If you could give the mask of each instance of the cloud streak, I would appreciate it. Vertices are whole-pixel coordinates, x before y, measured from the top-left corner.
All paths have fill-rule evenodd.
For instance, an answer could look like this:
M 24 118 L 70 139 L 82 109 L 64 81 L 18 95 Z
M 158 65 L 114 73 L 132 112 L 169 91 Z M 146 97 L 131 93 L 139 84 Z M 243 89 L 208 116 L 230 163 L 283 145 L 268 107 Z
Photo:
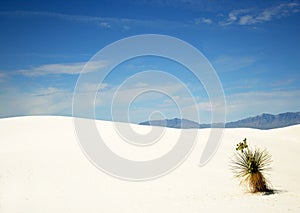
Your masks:
M 136 19 L 129 19 L 102 17 L 91 16 L 75 15 L 51 12 L 45 12 L 37 11 L 39 12 L 33 11 L 2 11 L 1 13 L 0 11 L 0 15 L 4 16 L 23 17 L 44 17 L 53 18 L 74 22 L 85 23 L 94 24 L 100 27 L 105 28 L 110 28 L 112 24 L 121 23 L 125 24 L 134 23 L 138 23 L 142 22 Z
M 239 70 L 250 66 L 254 64 L 257 60 L 255 57 L 251 56 L 239 56 L 231 57 L 233 56 L 228 56 L 222 55 L 224 56 L 220 56 L 213 61 L 212 63 L 217 69 L 218 70 L 222 72 L 239 71 Z
M 81 73 L 82 72 L 86 73 L 98 71 L 106 66 L 106 62 L 104 61 L 98 61 L 96 62 L 89 62 L 89 66 L 83 70 L 84 66 L 85 66 L 86 62 L 69 63 L 63 64 L 47 64 L 34 67 L 33 67 L 29 69 L 25 69 L 14 71 L 14 75 L 15 74 L 31 77 L 36 77 L 48 75 L 59 74 L 76 75 Z M 1 80 L 1 76 L 0 74 L 0 78 Z
M 209 25 L 213 24 L 213 20 L 209 18 L 203 17 L 201 18 L 199 18 L 195 19 L 195 24 L 205 24 Z
M 18 17 L 22 18 L 27 17 L 41 17 L 57 19 L 71 22 L 87 24 L 91 24 L 104 29 L 110 29 L 115 28 L 125 30 L 129 30 L 133 27 L 152 27 L 158 28 L 164 26 L 174 26 L 178 27 L 182 26 L 186 26 L 185 24 L 178 22 L 162 20 L 143 20 L 131 18 L 104 17 L 94 16 L 77 15 L 58 13 L 53 12 L 35 11 L 0 11 L 0 16 L 14 17 Z
M 295 13 L 297 13 L 300 11 L 299 7 L 299 3 L 283 3 L 276 6 L 271 7 L 260 10 L 252 9 L 244 9 L 234 10 L 230 12 L 225 20 L 222 20 L 218 23 L 222 26 L 226 26 L 235 24 L 236 25 L 250 25 L 259 24 L 270 21 L 274 19 L 279 19 L 283 17 L 286 17 Z
M 300 12 L 300 4 L 296 2 L 283 3 L 270 7 L 262 9 L 247 8 L 245 9 L 237 9 L 229 11 L 227 15 L 215 14 L 211 11 L 211 16 L 207 17 L 199 17 L 187 22 L 166 20 L 157 20 L 143 19 L 143 20 L 131 18 L 104 17 L 94 16 L 77 15 L 40 11 L 1 11 L 0 16 L 14 17 L 18 17 L 22 18 L 27 17 L 41 17 L 57 19 L 71 22 L 87 24 L 91 24 L 106 30 L 115 28 L 127 31 L 135 27 L 160 28 L 179 28 L 194 27 L 198 25 L 214 25 L 223 27 L 233 25 L 244 26 L 260 24 L 292 15 L 293 14 Z M 186 1 L 177 1 L 181 4 Z M 193 2 L 192 0 L 189 4 Z
M 227 107 L 228 117 L 232 120 L 236 120 L 244 117 L 248 117 L 250 115 L 255 115 L 259 114 L 263 112 L 270 113 L 274 114 L 289 111 L 299 111 L 300 107 L 299 98 L 300 94 L 300 90 L 289 90 L 285 91 L 266 91 L 250 92 L 238 93 L 226 96 L 227 102 Z
M 188 113 L 196 107 L 199 110 L 201 122 L 210 122 L 211 104 L 218 108 L 218 103 L 210 103 L 207 97 L 202 97 L 198 96 L 194 97 L 197 103 L 195 107 L 192 97 L 188 96 L 181 91 L 182 89 L 176 84 L 171 84 L 170 82 L 141 85 L 136 82 L 136 84 L 131 84 L 117 91 L 118 87 L 114 85 L 103 84 L 96 99 L 96 109 L 98 118 L 109 120 L 112 99 L 115 92 L 119 92 L 119 98 L 114 102 L 115 106 L 115 110 L 116 120 L 124 120 L 124 109 L 126 109 L 127 97 L 131 97 L 143 90 L 147 90 L 154 87 L 166 91 L 170 96 L 170 98 L 162 96 L 156 93 L 147 93 L 137 100 L 136 108 L 130 109 L 134 117 L 131 121 L 138 122 L 145 120 L 150 113 L 158 110 L 164 112 L 168 118 L 178 116 L 176 105 L 170 100 L 172 99 L 181 104 L 186 119 L 196 119 Z M 5 88 L 1 91 L 0 96 L 2 103 L 0 107 L 0 116 L 3 117 L 21 115 L 50 115 L 71 115 L 72 99 L 73 91 L 50 86 L 42 88 L 35 88 L 29 91 L 24 91 L 20 88 Z M 300 105 L 298 100 L 300 95 L 300 90 L 288 90 L 284 91 L 263 91 L 235 93 L 226 96 L 227 108 L 227 116 L 229 121 L 235 120 L 264 112 L 275 113 L 290 111 L 299 111 Z M 84 85 L 82 95 L 87 97 L 87 93 L 94 92 L 95 85 Z M 151 99 L 151 104 L 148 103 Z
M 0 98 L 2 102 L 0 106 L 0 117 L 16 116 L 25 115 L 71 115 L 70 113 L 72 97 L 72 92 L 65 90 L 53 87 L 42 88 L 36 89 L 32 92 L 28 92 L 15 88 L 6 88 L 4 93 L 0 93 Z
M 0 82 L 2 82 L 6 81 L 7 77 L 7 74 L 5 72 L 1 72 L 0 70 Z

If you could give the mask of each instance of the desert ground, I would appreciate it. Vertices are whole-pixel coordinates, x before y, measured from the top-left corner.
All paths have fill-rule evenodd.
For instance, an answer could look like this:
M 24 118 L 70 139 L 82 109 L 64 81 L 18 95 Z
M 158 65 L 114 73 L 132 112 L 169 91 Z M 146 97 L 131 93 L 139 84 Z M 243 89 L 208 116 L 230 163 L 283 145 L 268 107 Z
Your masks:
M 203 167 L 199 167 L 199 159 L 211 129 L 199 129 L 196 145 L 188 158 L 176 169 L 167 175 L 153 180 L 136 182 L 122 180 L 112 177 L 96 168 L 86 157 L 82 151 L 76 138 L 72 117 L 46 116 L 26 116 L 0 119 L 0 213 L 21 213 L 25 212 L 36 213 L 95 212 L 118 213 L 122 212 L 135 213 L 150 213 L 168 212 L 172 213 L 227 212 L 233 213 L 244 212 L 300 212 L 300 169 L 299 165 L 300 155 L 300 125 L 270 130 L 261 130 L 241 128 L 233 129 L 225 129 L 220 147 L 214 157 Z M 245 138 L 253 146 L 267 149 L 272 156 L 272 169 L 269 173 L 269 178 L 275 193 L 266 195 L 248 193 L 245 188 L 240 186 L 238 180 L 234 178 L 229 166 L 229 159 L 235 151 L 235 145 Z M 116 152 L 125 157 L 138 159 L 145 158 L 154 158 L 165 152 L 173 146 L 180 132 L 190 130 L 166 129 L 164 137 L 146 151 L 141 151 L 141 147 L 131 146 L 115 133 L 113 123 L 106 121 L 96 121 L 98 128 L 111 143 L 109 147 Z M 146 126 L 131 125 L 136 131 L 146 132 L 152 127 Z

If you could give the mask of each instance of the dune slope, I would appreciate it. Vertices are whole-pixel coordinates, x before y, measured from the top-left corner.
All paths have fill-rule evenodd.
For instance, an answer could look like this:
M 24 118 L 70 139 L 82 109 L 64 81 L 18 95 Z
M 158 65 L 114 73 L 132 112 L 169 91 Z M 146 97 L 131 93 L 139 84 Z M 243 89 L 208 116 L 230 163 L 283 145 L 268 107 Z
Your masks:
M 298 164 L 300 157 L 300 125 L 285 128 L 270 130 L 238 129 L 226 129 L 220 146 L 214 158 L 204 167 L 197 166 L 210 129 L 199 130 L 196 147 L 186 161 L 174 171 L 163 177 L 148 182 L 130 182 L 114 178 L 98 170 L 84 155 L 77 141 L 72 122 L 72 118 L 53 116 L 31 116 L 0 119 L 0 213 L 7 213 L 28 212 L 32 213 L 43 212 L 62 212 L 87 212 L 91 213 L 96 212 L 154 212 L 191 213 L 204 212 L 300 212 L 300 170 Z M 234 179 L 228 165 L 229 158 L 234 151 L 235 144 L 246 138 L 251 145 L 269 149 L 273 159 L 272 170 L 270 174 L 270 179 L 276 193 L 269 195 L 250 194 L 238 185 L 238 181 Z M 142 158 L 153 158 L 170 148 L 181 130 L 167 129 L 165 138 L 147 151 L 148 155 L 140 154 L 140 148 L 132 147 L 117 136 L 111 122 L 97 121 L 97 125 L 99 125 L 108 138 L 114 138 L 110 147 L 124 156 Z M 143 131 L 151 127 L 131 125 L 138 130 Z

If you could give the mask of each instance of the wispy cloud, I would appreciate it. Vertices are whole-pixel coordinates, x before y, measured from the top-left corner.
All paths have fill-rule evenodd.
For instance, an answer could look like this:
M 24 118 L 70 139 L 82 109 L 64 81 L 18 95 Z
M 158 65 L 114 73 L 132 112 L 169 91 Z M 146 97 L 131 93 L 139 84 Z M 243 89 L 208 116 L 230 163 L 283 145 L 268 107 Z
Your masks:
M 2 100 L 2 104 L 0 106 L 0 117 L 14 116 L 23 115 L 35 115 L 39 114 L 48 115 L 71 115 L 72 91 L 69 91 L 53 87 L 48 87 L 44 88 L 35 89 L 33 92 L 23 91 L 17 88 L 6 88 L 4 93 L 0 93 L 0 99 Z
M 238 71 L 243 68 L 250 66 L 256 62 L 257 60 L 255 57 L 251 56 L 234 56 L 236 57 L 228 56 L 220 56 L 213 60 L 212 63 L 218 71 L 222 72 L 237 71 Z
M 5 16 L 20 17 L 24 18 L 25 17 L 42 17 L 58 19 L 66 21 L 75 22 L 79 23 L 92 24 L 105 29 L 116 28 L 124 30 L 129 30 L 133 26 L 137 27 L 138 26 L 148 26 L 158 27 L 166 23 L 169 23 L 169 26 L 173 26 L 175 22 L 160 20 L 161 21 L 155 20 L 144 20 L 129 18 L 106 17 L 93 16 L 77 15 L 58 13 L 53 12 L 33 11 L 1 11 L 0 16 Z
M 130 0 L 127 2 L 130 2 L 135 5 L 142 5 L 146 7 L 150 6 L 154 7 L 163 8 L 175 8 L 181 10 L 195 11 L 208 12 L 224 11 L 224 9 L 226 9 L 230 8 L 234 6 L 240 2 L 232 1 L 234 2 L 228 1 L 222 1 L 224 0 L 219 1 L 213 0 L 215 1 L 209 0 Z
M 191 112 L 195 111 L 195 107 L 199 110 L 201 122 L 205 123 L 210 122 L 211 106 L 218 107 L 218 103 L 211 103 L 207 97 L 191 97 L 186 93 L 182 92 L 183 88 L 179 85 L 171 82 L 154 82 L 149 79 L 149 82 L 142 82 L 139 79 L 126 86 L 120 88 L 116 85 L 102 84 L 100 88 L 96 85 L 88 84 L 82 86 L 82 93 L 83 97 L 92 92 L 94 93 L 96 88 L 100 89 L 101 93 L 98 93 L 96 100 L 97 116 L 102 119 L 110 119 L 111 108 L 112 101 L 115 97 L 114 104 L 114 112 L 116 116 L 114 119 L 121 121 L 126 121 L 124 110 L 130 110 L 131 115 L 134 115 L 131 121 L 138 122 L 146 120 L 151 112 L 160 110 L 168 118 L 179 116 L 177 107 L 173 100 L 180 104 L 181 109 L 184 113 L 185 118 L 193 120 L 196 119 Z M 17 115 L 33 115 L 40 114 L 71 115 L 72 99 L 73 91 L 52 86 L 41 88 L 28 88 L 28 91 L 24 91 L 23 88 L 3 88 L 0 93 L 0 100 L 2 100 L 0 107 L 0 116 L 3 117 Z M 300 94 L 300 90 L 292 90 L 274 91 L 241 92 L 232 94 L 226 96 L 227 108 L 227 116 L 229 121 L 262 113 L 263 112 L 275 113 L 287 111 L 299 111 L 300 107 L 299 98 Z M 139 94 L 143 91 L 148 91 L 154 88 L 160 90 L 165 91 L 170 97 L 160 95 L 156 93 L 147 93 L 135 99 L 133 104 L 137 108 L 131 108 L 127 105 L 129 100 Z M 196 102 L 196 107 L 194 104 L 194 99 Z M 119 94 L 115 95 L 116 91 Z
M 250 115 L 255 115 L 259 114 L 263 112 L 272 113 L 278 113 L 288 111 L 299 111 L 300 107 L 300 102 L 298 101 L 300 96 L 300 90 L 292 90 L 290 91 L 266 91 L 250 92 L 238 93 L 226 96 L 228 116 L 230 120 L 234 120 L 249 116 Z
M 83 70 L 84 67 L 86 63 L 84 62 L 75 63 L 63 64 L 47 64 L 30 68 L 31 69 L 24 69 L 15 71 L 12 73 L 27 76 L 35 77 L 54 74 L 63 74 L 74 75 L 79 74 L 82 72 L 86 72 L 84 73 L 98 71 L 106 66 L 106 62 L 102 61 L 97 61 L 99 62 L 89 62 L 89 66 L 87 67 Z
M 201 17 L 203 18 L 198 18 L 194 20 L 195 22 L 195 24 L 207 24 L 208 25 L 213 24 L 213 20 L 209 18 Z
M 270 113 L 277 114 L 282 112 L 291 111 L 299 111 L 300 107 L 300 102 L 298 101 L 300 94 L 300 90 L 291 90 L 287 91 L 268 91 L 246 92 L 237 93 L 229 95 L 226 95 L 226 103 L 227 121 L 233 121 L 263 113 Z M 213 103 L 208 100 L 202 100 L 197 103 L 196 107 L 200 115 L 201 123 L 209 123 L 211 118 L 212 105 L 217 109 L 220 107 L 222 107 L 220 103 Z M 190 105 L 183 108 L 184 111 L 188 112 L 195 107 L 194 105 Z
M 25 17 L 35 16 L 40 17 L 46 17 L 59 19 L 69 21 L 75 22 L 86 23 L 94 24 L 100 27 L 105 28 L 110 28 L 112 24 L 121 23 L 127 24 L 130 23 L 135 23 L 139 22 L 139 20 L 133 19 L 129 19 L 102 17 L 91 16 L 75 15 L 59 13 L 51 12 L 45 12 L 37 11 L 39 12 L 33 11 L 2 11 L 1 10 L 0 15 L 4 16 Z
M 7 78 L 7 74 L 5 72 L 1 72 L 0 70 L 0 82 L 4 82 Z
M 288 78 L 290 79 L 284 79 L 277 81 L 276 81 L 272 83 L 271 82 L 271 86 L 279 89 L 282 87 L 284 87 L 292 84 L 297 80 L 293 78 Z
M 271 7 L 259 10 L 255 9 L 243 9 L 235 10 L 231 11 L 225 19 L 220 21 L 219 22 L 220 25 L 225 26 L 234 24 L 237 25 L 250 25 L 262 23 L 288 16 L 292 14 L 300 12 L 299 3 L 283 3 L 278 5 Z
M 225 15 L 216 14 L 215 12 L 210 11 L 211 16 L 203 16 L 186 22 L 180 21 L 163 20 L 141 19 L 130 18 L 108 17 L 77 15 L 52 12 L 36 11 L 1 11 L 0 16 L 8 16 L 24 18 L 25 17 L 41 17 L 57 19 L 72 22 L 88 24 L 91 24 L 104 29 L 114 29 L 129 30 L 135 27 L 165 28 L 166 26 L 170 28 L 181 28 L 192 27 L 201 24 L 222 26 L 235 25 L 252 25 L 259 24 L 288 16 L 300 12 L 300 4 L 296 2 L 292 3 L 282 3 L 275 6 L 261 9 L 253 8 L 239 9 L 231 10 Z M 155 3 L 166 6 L 183 5 L 188 5 L 192 8 L 197 7 L 202 7 L 202 1 L 187 1 L 183 0 L 173 1 L 160 1 L 160 0 Z M 206 4 L 213 4 L 207 1 Z
M 168 82 L 156 82 L 152 84 L 146 83 L 142 83 L 137 80 L 120 88 L 119 85 L 112 85 L 105 83 L 100 85 L 91 83 L 81 85 L 78 95 L 81 97 L 80 108 L 84 112 L 88 106 L 95 106 L 96 114 L 97 118 L 108 120 L 112 120 L 111 113 L 113 108 L 114 118 L 117 121 L 127 121 L 127 110 L 131 110 L 134 115 L 132 122 L 139 122 L 145 120 L 149 114 L 154 111 L 162 111 L 170 116 L 178 116 L 178 110 L 175 104 L 162 106 L 163 103 L 173 98 L 181 105 L 186 105 L 190 104 L 192 100 L 185 95 L 182 86 Z M 34 87 L 24 89 L 17 87 L 2 88 L 0 91 L 0 100 L 3 102 L 0 106 L 0 117 L 14 116 L 19 115 L 72 115 L 72 104 L 73 88 L 63 89 L 57 86 L 51 86 L 38 88 Z M 87 106 L 87 102 L 91 101 L 88 97 L 94 97 L 97 89 L 101 91 L 97 93 L 95 102 Z M 152 90 L 164 91 L 169 97 L 158 92 L 153 92 Z M 132 104 L 138 108 L 130 108 L 129 104 Z

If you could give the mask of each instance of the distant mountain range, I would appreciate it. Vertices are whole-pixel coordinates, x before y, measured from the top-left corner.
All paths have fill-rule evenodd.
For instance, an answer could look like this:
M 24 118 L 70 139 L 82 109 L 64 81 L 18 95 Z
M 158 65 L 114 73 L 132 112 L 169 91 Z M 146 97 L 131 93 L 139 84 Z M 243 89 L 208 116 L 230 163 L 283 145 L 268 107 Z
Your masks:
M 232 122 L 225 123 L 225 128 L 240 128 L 244 127 L 244 128 L 267 129 L 271 129 L 289 126 L 293 125 L 300 124 L 300 112 L 286 112 L 288 113 L 283 113 L 276 115 L 268 114 L 264 113 L 260 115 Z M 138 124 L 142 125 L 161 126 L 172 128 L 180 128 L 184 129 L 197 128 L 209 128 L 212 126 L 209 124 L 199 124 L 196 122 L 185 119 L 173 118 L 175 119 L 157 120 L 146 121 Z M 213 124 L 217 127 L 221 124 Z
M 142 125 L 159 126 L 161 126 L 173 128 L 180 128 L 184 129 L 195 128 L 199 128 L 199 123 L 185 119 L 173 118 L 175 119 L 157 120 L 153 120 L 140 123 L 138 124 Z

